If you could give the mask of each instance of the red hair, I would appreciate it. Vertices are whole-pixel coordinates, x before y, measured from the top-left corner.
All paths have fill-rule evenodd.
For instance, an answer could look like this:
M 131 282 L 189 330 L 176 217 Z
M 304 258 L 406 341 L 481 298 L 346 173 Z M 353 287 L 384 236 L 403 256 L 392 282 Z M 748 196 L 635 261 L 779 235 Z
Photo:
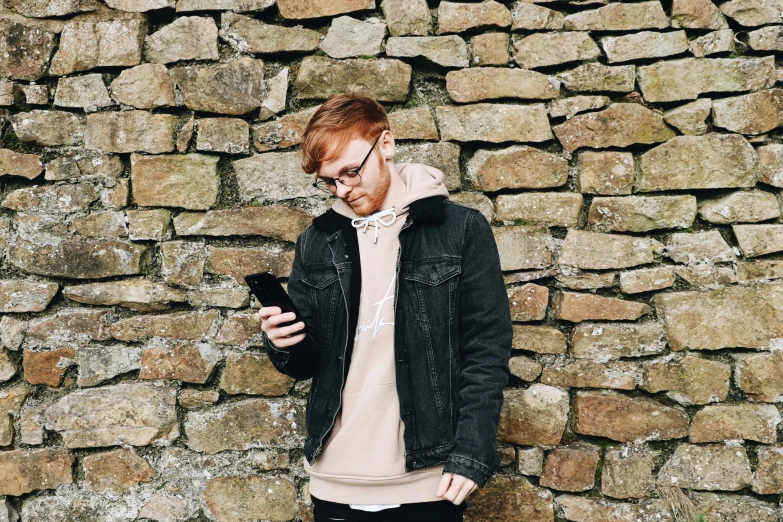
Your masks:
M 371 142 L 385 130 L 391 130 L 385 110 L 374 98 L 353 93 L 343 93 L 329 97 L 319 108 L 310 119 L 304 132 L 302 147 L 302 168 L 305 173 L 312 174 L 319 169 L 323 161 L 329 161 L 340 155 L 351 140 L 358 138 Z

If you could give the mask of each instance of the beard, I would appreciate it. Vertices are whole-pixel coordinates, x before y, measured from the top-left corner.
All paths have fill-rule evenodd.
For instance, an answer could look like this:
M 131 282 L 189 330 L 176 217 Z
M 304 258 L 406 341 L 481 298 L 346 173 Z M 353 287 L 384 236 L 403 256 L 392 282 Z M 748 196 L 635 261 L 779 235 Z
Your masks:
M 377 162 L 379 168 L 378 183 L 372 192 L 366 192 L 359 205 L 351 208 L 357 216 L 366 216 L 378 210 L 387 195 L 391 181 L 391 173 L 389 168 L 379 153 Z

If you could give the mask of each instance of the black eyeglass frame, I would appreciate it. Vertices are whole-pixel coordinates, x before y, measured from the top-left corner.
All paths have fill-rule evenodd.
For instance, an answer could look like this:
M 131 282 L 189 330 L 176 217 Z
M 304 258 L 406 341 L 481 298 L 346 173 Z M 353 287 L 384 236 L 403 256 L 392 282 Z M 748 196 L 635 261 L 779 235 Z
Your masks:
M 331 186 L 327 183 L 330 181 L 334 181 L 335 188 L 337 180 L 345 186 L 355 186 L 361 183 L 362 178 L 360 172 L 373 150 L 377 142 L 383 134 L 382 132 L 375 140 L 367 154 L 358 167 L 341 173 L 337 178 L 320 178 L 316 173 L 315 180 L 312 185 L 312 186 L 324 192 L 335 194 L 328 188 Z M 352 173 L 359 177 L 359 181 L 352 185 L 346 184 L 341 178 L 348 173 Z M 326 187 L 325 191 L 317 183 L 321 180 Z

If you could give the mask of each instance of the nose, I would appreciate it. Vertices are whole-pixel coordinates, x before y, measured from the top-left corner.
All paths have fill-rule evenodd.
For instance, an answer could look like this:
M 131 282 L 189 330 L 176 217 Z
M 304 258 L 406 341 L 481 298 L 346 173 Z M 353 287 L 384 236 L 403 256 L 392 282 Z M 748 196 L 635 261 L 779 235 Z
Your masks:
M 350 193 L 353 187 L 344 185 L 338 181 L 336 183 L 336 187 L 335 194 L 338 198 L 343 199 Z

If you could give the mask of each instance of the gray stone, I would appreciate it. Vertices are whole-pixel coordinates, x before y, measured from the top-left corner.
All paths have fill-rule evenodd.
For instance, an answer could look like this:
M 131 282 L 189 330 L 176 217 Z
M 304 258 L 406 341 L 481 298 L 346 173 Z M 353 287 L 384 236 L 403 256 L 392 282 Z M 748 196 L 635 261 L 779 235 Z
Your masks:
M 84 136 L 85 148 L 99 151 L 124 153 L 140 151 L 155 154 L 173 151 L 178 120 L 176 116 L 169 114 L 153 114 L 147 111 L 135 110 L 118 112 L 101 112 L 88 115 Z
M 783 26 L 778 25 L 765 27 L 747 33 L 748 39 L 748 44 L 751 49 L 762 51 L 778 51 L 783 50 Z
M 598 362 L 604 362 L 629 357 L 639 357 L 653 355 L 662 353 L 666 347 L 665 328 L 663 322 L 651 321 L 637 324 L 629 323 L 583 323 L 575 325 L 570 337 L 570 351 L 575 358 L 588 359 Z
M 562 13 L 533 3 L 519 2 L 512 13 L 512 31 L 521 30 L 558 30 L 563 29 L 565 17 Z
M 41 282 L 18 280 L 0 280 L 0 312 L 40 312 L 46 309 L 49 303 L 56 293 L 59 288 L 59 284 L 55 283 Z
M 381 102 L 402 102 L 407 98 L 412 69 L 410 65 L 395 59 L 374 59 L 370 60 L 356 59 L 336 60 L 318 56 L 307 56 L 301 61 L 295 83 L 298 97 L 302 99 L 325 99 L 332 95 L 353 90 L 366 95 L 371 95 Z
M 776 252 L 783 250 L 783 225 L 779 224 L 755 224 L 753 225 L 733 225 L 732 228 L 744 256 L 749 258 Z
M 446 88 L 450 98 L 457 103 L 475 102 L 488 99 L 505 98 L 536 99 L 551 99 L 559 97 L 559 83 L 543 74 L 531 70 L 488 67 L 476 67 L 450 72 L 446 76 Z
M 719 445 L 702 445 L 680 444 L 674 454 L 660 470 L 657 483 L 661 485 L 675 485 L 682 488 L 705 490 L 713 490 L 736 491 L 751 485 L 752 481 L 752 474 L 749 461 L 744 447 L 731 447 Z
M 254 155 L 248 158 L 241 159 L 233 162 L 234 169 L 239 187 L 240 197 L 243 202 L 259 199 L 265 201 L 280 201 L 289 199 L 319 196 L 318 189 L 312 187 L 313 178 L 304 174 L 301 169 L 301 152 L 272 152 Z
M 774 23 L 778 23 L 783 17 L 783 5 L 777 0 L 733 0 L 720 5 L 720 9 L 723 14 L 728 17 L 733 19 L 741 25 L 748 27 L 752 27 Z
M 655 262 L 655 255 L 663 252 L 663 245 L 655 239 L 630 236 L 569 229 L 561 248 L 559 263 L 584 269 L 601 269 L 624 268 Z
M 21 112 L 11 117 L 10 121 L 19 140 L 23 142 L 29 142 L 44 146 L 68 146 L 81 145 L 85 134 L 84 125 L 84 116 L 62 111 L 35 110 L 28 112 Z
M 75 301 L 86 304 L 99 305 L 117 305 L 139 311 L 157 311 L 169 309 L 172 302 L 185 302 L 185 297 L 184 293 L 169 286 L 142 278 L 134 278 L 120 281 L 100 282 L 77 285 L 68 285 L 63 288 L 63 295 Z
M 549 103 L 547 107 L 550 117 L 556 118 L 561 117 L 569 119 L 581 112 L 603 108 L 610 103 L 610 98 L 606 96 L 577 95 L 572 97 L 555 100 Z
M 109 96 L 108 92 L 100 74 L 89 74 L 85 75 L 59 79 L 54 101 L 54 105 L 62 107 L 77 108 L 81 108 L 88 112 L 93 112 L 103 107 L 111 106 L 113 103 Z
M 97 0 L 67 0 L 63 1 L 43 0 L 7 0 L 4 4 L 5 7 L 27 17 L 39 18 L 43 18 L 63 16 L 76 13 L 96 10 L 100 5 Z
M 659 1 L 654 1 L 627 3 L 614 3 L 592 10 L 583 11 L 566 16 L 564 26 L 565 30 L 588 31 L 627 31 L 645 29 L 659 29 L 669 27 L 669 20 Z
M 735 51 L 735 37 L 734 32 L 730 29 L 715 31 L 694 39 L 689 42 L 689 47 L 692 54 L 697 58 L 720 53 L 729 53 Z
M 603 230 L 623 232 L 644 232 L 664 228 L 689 228 L 697 216 L 697 202 L 695 196 L 685 196 L 658 196 L 644 197 L 640 196 L 598 197 L 593 198 L 588 215 L 588 223 L 595 225 L 597 230 Z
M 442 1 L 438 6 L 438 33 L 460 32 L 490 26 L 507 27 L 511 25 L 512 19 L 511 13 L 502 3 L 492 0 L 479 3 L 465 3 Z
M 267 24 L 250 17 L 231 13 L 222 13 L 221 18 L 221 24 L 220 37 L 239 51 L 245 53 L 262 54 L 284 52 L 309 51 L 318 50 L 320 35 L 317 31 L 300 27 L 288 27 L 272 24 Z
M 442 139 L 457 141 L 485 141 L 498 143 L 506 141 L 533 142 L 548 141 L 552 136 L 544 104 L 517 105 L 478 103 L 464 106 L 437 106 L 435 110 L 441 133 Z
M 219 64 L 184 66 L 172 68 L 171 75 L 175 83 L 182 93 L 184 104 L 191 110 L 239 115 L 260 107 L 264 96 L 263 89 L 264 64 L 262 60 L 245 57 L 238 57 Z
M 198 131 L 196 145 L 196 151 L 222 152 L 232 154 L 247 154 L 250 149 L 250 139 L 249 124 L 244 120 L 237 118 L 202 118 L 197 121 Z
M 736 257 L 732 249 L 724 239 L 718 230 L 692 233 L 675 233 L 671 235 L 665 254 L 676 262 L 689 264 L 722 262 L 729 261 L 736 261 Z
M 237 12 L 256 11 L 262 11 L 276 4 L 274 0 L 177 0 L 176 12 L 212 10 L 228 10 Z
M 702 98 L 697 100 L 669 110 L 664 113 L 664 120 L 669 124 L 675 127 L 684 134 L 689 135 L 699 135 L 704 134 L 707 130 L 706 120 L 709 116 L 712 106 L 712 102 L 710 99 Z
M 561 73 L 557 76 L 568 90 L 577 92 L 594 91 L 617 92 L 632 92 L 636 81 L 635 72 L 635 66 L 631 65 L 617 66 L 608 66 L 595 62 L 581 65 L 571 70 Z
M 79 347 L 77 354 L 77 363 L 79 370 L 77 381 L 77 385 L 81 387 L 95 386 L 116 376 L 140 369 L 141 365 L 142 348 L 137 346 L 129 346 L 124 344 L 110 345 L 90 345 Z
M 700 201 L 698 209 L 700 217 L 706 221 L 718 224 L 727 224 L 743 222 L 755 222 L 764 221 L 780 217 L 780 206 L 774 194 L 761 190 L 747 190 L 745 191 L 736 191 L 726 195 L 707 199 Z
M 552 254 L 547 245 L 551 242 L 551 236 L 547 228 L 543 226 L 506 226 L 502 227 L 493 227 L 494 237 L 500 254 L 501 270 L 506 271 L 528 269 L 539 269 L 549 267 L 552 263 Z
M 433 142 L 435 143 L 396 144 L 394 159 L 396 163 L 424 163 L 434 167 L 444 172 L 446 188 L 450 191 L 459 190 L 461 184 L 459 158 L 460 154 L 460 146 L 454 143 L 444 142 Z
M 467 45 L 461 37 L 454 35 L 449 36 L 423 36 L 391 37 L 387 40 L 385 53 L 391 57 L 405 57 L 409 58 L 421 56 L 432 62 L 445 67 L 468 67 L 469 59 Z
M 281 17 L 288 19 L 301 19 L 325 17 L 355 11 L 371 9 L 375 9 L 376 5 L 375 0 L 276 0 Z
M 59 47 L 52 60 L 49 71 L 51 75 L 59 76 L 103 66 L 133 66 L 141 63 L 143 42 L 147 32 L 147 21 L 143 19 L 117 19 L 106 21 L 67 21 L 61 33 Z
M 215 60 L 219 59 L 218 46 L 218 29 L 212 17 L 182 16 L 146 37 L 145 48 L 145 58 L 148 62 L 165 64 L 182 60 Z
M 613 63 L 652 58 L 666 57 L 686 52 L 689 48 L 689 43 L 685 31 L 656 32 L 652 31 L 641 31 L 630 35 L 602 37 L 600 41 L 609 63 Z
M 431 16 L 426 0 L 382 0 L 381 4 L 381 8 L 385 17 L 389 32 L 391 36 L 419 35 L 423 36 L 428 34 L 431 22 Z
M 383 41 L 386 31 L 386 25 L 376 20 L 361 21 L 348 16 L 342 16 L 334 19 L 325 38 L 320 44 L 321 48 L 325 53 L 333 58 L 344 58 L 360 56 L 372 56 L 380 54 Z M 388 52 L 387 56 L 394 56 Z

